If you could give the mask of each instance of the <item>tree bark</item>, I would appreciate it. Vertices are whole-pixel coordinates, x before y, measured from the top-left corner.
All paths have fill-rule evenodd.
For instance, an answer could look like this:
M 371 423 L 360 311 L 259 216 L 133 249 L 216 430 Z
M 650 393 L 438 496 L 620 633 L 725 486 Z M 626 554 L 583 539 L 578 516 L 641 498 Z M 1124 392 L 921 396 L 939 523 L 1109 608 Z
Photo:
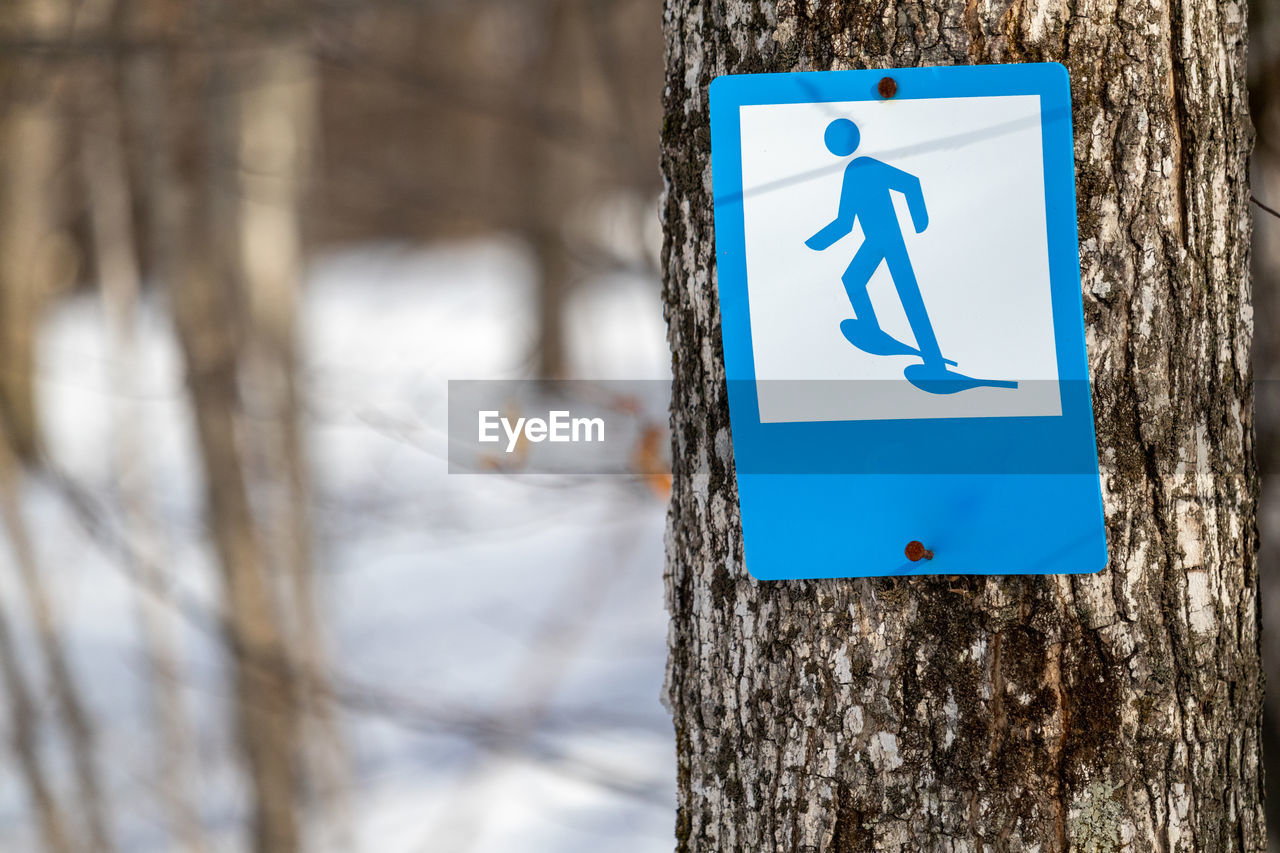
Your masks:
M 1264 849 L 1259 746 L 1260 684 L 1250 341 L 1248 157 L 1251 141 L 1244 85 L 1244 6 L 1195 0 L 1145 5 L 1103 0 L 865 5 L 803 0 L 666 0 L 667 71 L 662 161 L 665 178 L 664 292 L 674 367 L 672 416 L 674 472 L 666 584 L 671 623 L 667 696 L 678 736 L 678 850 L 854 850 L 1231 851 Z M 1083 289 L 1110 554 L 1109 566 L 1097 575 L 755 582 L 743 567 L 715 284 L 706 85 L 717 74 L 1048 60 L 1064 62 L 1072 77 Z

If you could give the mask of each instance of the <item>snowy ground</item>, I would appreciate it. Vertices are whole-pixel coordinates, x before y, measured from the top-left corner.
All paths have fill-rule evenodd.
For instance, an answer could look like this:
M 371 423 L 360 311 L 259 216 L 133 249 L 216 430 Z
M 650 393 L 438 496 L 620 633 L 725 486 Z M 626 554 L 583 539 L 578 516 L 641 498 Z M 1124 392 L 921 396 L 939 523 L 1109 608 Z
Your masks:
M 446 474 L 446 379 L 525 376 L 531 342 L 530 269 L 516 246 L 490 241 L 425 250 L 374 246 L 321 259 L 312 274 L 304 316 L 316 511 L 330 638 L 348 698 L 345 722 L 355 770 L 353 806 L 359 849 L 381 853 L 444 851 L 654 851 L 671 849 L 674 759 L 670 723 L 658 700 L 666 646 L 660 580 L 664 500 L 644 485 L 619 478 L 554 482 L 531 477 Z M 34 483 L 26 499 L 46 572 L 70 634 L 75 666 L 103 733 L 102 749 L 125 850 L 164 850 L 131 586 L 101 534 L 91 537 L 50 484 Z M 56 308 L 42 334 L 40 380 L 52 458 L 77 483 L 111 506 L 111 361 L 96 300 L 78 297 Z M 180 372 L 164 315 L 150 306 L 144 330 L 140 404 L 167 548 L 188 600 L 212 602 L 217 588 L 200 535 L 199 491 Z M 666 354 L 655 284 L 619 276 L 580 292 L 571 316 L 572 353 L 585 376 L 659 379 L 666 375 Z M 187 618 L 182 638 L 188 700 L 200 723 L 199 798 L 209 824 L 220 829 L 225 849 L 235 849 L 245 808 L 230 756 L 222 662 L 206 626 Z M 15 777 L 0 776 L 0 849 L 30 849 L 32 827 Z

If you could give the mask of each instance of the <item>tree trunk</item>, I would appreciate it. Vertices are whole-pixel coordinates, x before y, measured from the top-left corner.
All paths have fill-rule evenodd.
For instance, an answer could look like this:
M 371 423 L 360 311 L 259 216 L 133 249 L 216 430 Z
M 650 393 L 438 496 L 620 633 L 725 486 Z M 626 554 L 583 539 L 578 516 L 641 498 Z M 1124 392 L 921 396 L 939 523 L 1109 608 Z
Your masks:
M 674 716 L 678 751 L 678 850 L 998 850 L 1260 850 L 1264 847 L 1259 749 L 1260 683 L 1250 348 L 1252 321 L 1247 263 L 1250 232 L 1246 162 L 1251 142 L 1244 86 L 1244 6 L 1185 0 L 1167 5 L 1102 2 L 853 4 L 666 0 L 667 76 L 663 138 L 665 205 L 664 291 L 673 357 L 674 488 L 669 518 L 667 592 L 672 622 L 667 698 Z M 1072 76 L 1083 288 L 1111 560 L 1097 575 L 755 582 L 743 567 L 715 286 L 706 87 L 720 73 L 1049 60 L 1063 61 Z
M 230 114 L 231 75 L 225 53 L 209 55 L 200 79 L 201 95 L 193 112 L 167 107 L 176 103 L 170 79 L 185 68 L 180 56 L 138 68 L 135 83 L 142 100 L 146 198 L 156 273 L 168 285 L 177 336 L 183 352 L 207 502 L 208 521 L 222 576 L 226 640 L 234 660 L 236 718 L 253 796 L 253 849 L 259 853 L 292 853 L 300 848 L 300 829 L 294 804 L 298 790 L 296 702 L 281 621 L 250 499 L 238 426 L 241 328 L 235 302 L 237 287 L 231 259 L 236 257 L 234 180 L 235 124 Z M 173 118 L 189 119 L 203 157 L 201 174 L 189 175 L 180 169 L 176 155 L 181 139 Z M 161 24 L 169 8 L 158 2 L 153 10 Z
M 298 327 L 304 269 L 303 218 L 317 108 L 317 72 L 306 41 L 298 32 L 284 30 L 247 39 L 236 66 L 236 105 L 238 268 L 247 307 L 248 342 L 246 364 L 251 398 L 247 406 L 252 437 L 250 452 L 267 488 L 266 511 L 278 533 L 271 558 L 272 574 L 286 580 L 279 590 L 300 715 L 299 738 L 317 797 L 318 816 L 338 849 L 351 849 L 348 763 L 332 692 L 327 641 L 322 623 L 312 523 L 310 475 L 305 435 L 306 403 Z
M 8 695 L 9 738 L 18 761 L 18 768 L 38 824 L 43 850 L 47 853 L 70 853 L 76 848 L 63 806 L 59 803 L 40 749 L 43 731 L 40 705 L 23 669 L 19 645 L 9 620 L 9 603 L 0 603 L 0 678 Z M 33 560 L 26 520 L 22 513 L 18 476 L 19 464 L 6 441 L 0 440 L 0 518 L 14 561 Z
M 77 785 L 78 813 L 83 820 L 92 850 L 107 853 L 114 849 L 109 823 L 110 801 L 102 786 L 95 729 L 74 678 L 54 602 L 45 582 L 46 574 L 41 565 L 23 505 L 25 478 L 21 463 L 11 445 L 0 441 L 0 515 L 18 578 L 23 590 L 23 603 L 30 615 L 40 660 L 72 761 Z M 20 702 L 15 691 L 14 702 Z
M 573 169 L 566 169 L 555 144 L 535 134 L 519 145 L 520 154 L 513 164 L 524 173 L 511 181 L 519 188 L 520 226 L 524 231 L 531 247 L 536 270 L 538 288 L 535 296 L 536 332 L 534 376 L 546 379 L 566 379 L 572 367 L 566 341 L 565 315 L 571 292 L 572 260 L 563 231 L 576 180 Z M 577 94 L 567 73 L 568 29 L 575 11 L 566 0 L 554 0 L 541 10 L 540 29 L 530 36 L 536 54 L 528 73 L 542 109 L 563 109 L 570 114 L 578 105 L 573 96 Z
M 0 58 L 0 173 L 0 401 L 8 441 L 24 462 L 35 462 L 41 447 L 39 416 L 36 400 L 36 323 L 53 290 L 67 270 L 68 241 L 61 226 L 57 187 L 62 133 L 57 74 L 33 52 L 7 49 Z M 0 35 L 17 41 L 47 37 L 64 26 L 68 8 L 55 0 L 23 0 L 8 5 L 0 25 Z
M 146 452 L 147 422 L 139 406 L 141 361 L 137 340 L 141 277 L 133 220 L 133 195 L 128 170 L 121 101 L 114 61 L 92 61 L 77 69 L 80 164 L 89 224 L 89 241 L 110 336 L 112 385 L 119 396 L 111 402 L 111 454 L 125 536 L 138 545 L 125 558 L 140 584 L 135 601 L 139 634 L 148 668 L 148 700 L 158 730 L 156 753 L 160 796 L 181 849 L 192 853 L 206 851 L 198 808 L 190 796 L 190 771 L 194 740 L 182 695 L 176 624 L 170 589 L 173 582 L 152 495 Z M 88 36 L 105 34 L 117 5 L 113 1 L 82 4 L 80 21 Z

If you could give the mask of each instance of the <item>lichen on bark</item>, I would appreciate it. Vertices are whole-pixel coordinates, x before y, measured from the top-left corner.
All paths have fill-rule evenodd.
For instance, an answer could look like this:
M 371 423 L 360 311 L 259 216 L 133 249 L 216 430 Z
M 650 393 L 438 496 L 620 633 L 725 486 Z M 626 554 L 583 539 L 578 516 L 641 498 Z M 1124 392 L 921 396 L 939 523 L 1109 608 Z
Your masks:
M 678 754 L 678 850 L 954 851 L 1017 850 L 1239 851 L 1264 849 L 1258 728 L 1261 705 L 1254 520 L 1257 485 L 1253 459 L 1246 159 L 1252 142 L 1244 91 L 1244 6 L 1229 2 L 1126 3 L 1121 0 L 851 3 L 832 0 L 666 0 L 667 57 L 663 131 L 664 296 L 673 361 L 673 494 L 668 526 L 666 587 L 671 623 L 666 699 L 674 717 Z M 1110 554 L 1110 565 L 1097 575 L 756 582 L 743 567 L 715 285 L 707 83 L 720 73 L 1053 60 L 1065 63 L 1072 77 L 1082 281 Z

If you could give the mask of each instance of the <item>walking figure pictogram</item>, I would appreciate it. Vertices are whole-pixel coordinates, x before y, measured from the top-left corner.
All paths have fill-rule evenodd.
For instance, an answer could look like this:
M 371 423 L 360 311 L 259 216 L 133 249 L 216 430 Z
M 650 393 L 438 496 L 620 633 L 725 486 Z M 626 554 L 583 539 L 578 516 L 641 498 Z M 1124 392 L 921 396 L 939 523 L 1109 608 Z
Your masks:
M 1017 381 L 977 379 L 948 369 L 958 363 L 943 356 L 928 314 L 909 257 L 891 195 L 892 190 L 904 195 L 916 234 L 928 228 L 928 216 L 919 178 L 871 157 L 863 156 L 854 159 L 845 167 L 838 213 L 834 220 L 805 242 L 809 248 L 820 252 L 850 233 L 856 220 L 861 223 L 863 241 L 841 278 L 856 316 L 841 322 L 840 329 L 847 340 L 861 351 L 878 356 L 917 356 L 923 363 L 907 365 L 903 373 L 910 383 L 928 393 L 949 394 L 977 387 L 1017 388 Z M 882 262 L 886 264 L 916 341 L 914 347 L 889 335 L 881 328 L 868 293 L 869 283 Z M 830 122 L 823 137 L 829 151 L 840 158 L 852 155 L 860 143 L 860 133 L 854 121 L 842 118 Z

